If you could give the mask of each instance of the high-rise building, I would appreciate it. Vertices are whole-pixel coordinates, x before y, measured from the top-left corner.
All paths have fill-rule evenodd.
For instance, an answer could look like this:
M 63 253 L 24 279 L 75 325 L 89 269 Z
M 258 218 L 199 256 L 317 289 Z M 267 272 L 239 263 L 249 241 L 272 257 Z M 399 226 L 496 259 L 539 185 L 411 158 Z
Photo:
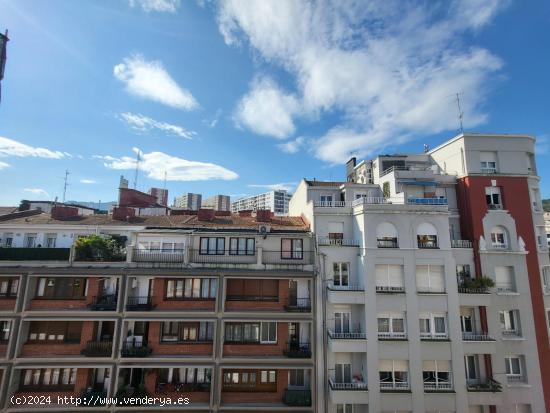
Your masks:
M 318 404 L 327 412 L 474 412 L 485 413 L 550 411 L 550 356 L 549 339 L 550 303 L 550 267 L 536 167 L 534 139 L 530 136 L 462 134 L 430 151 L 418 154 L 384 155 L 357 165 L 348 163 L 347 182 L 301 181 L 290 203 L 290 215 L 304 215 L 316 234 L 319 258 L 318 278 L 321 283 L 323 310 L 318 316 L 318 336 L 323 337 L 326 354 L 317 370 Z M 355 174 L 361 164 L 361 177 Z
M 156 197 L 157 201 L 158 204 L 164 206 L 168 206 L 168 190 L 166 189 L 153 187 L 149 189 L 148 193 L 151 195 Z
M 231 207 L 230 196 L 224 195 L 215 195 L 208 198 L 202 202 L 202 207 L 205 208 L 213 209 L 216 211 L 230 211 Z
M 288 204 L 291 197 L 286 190 L 275 190 L 264 193 L 239 199 L 231 204 L 231 212 L 237 212 L 247 210 L 255 211 L 258 210 L 269 210 L 276 215 L 288 215 Z
M 188 210 L 196 211 L 201 208 L 202 204 L 202 195 L 193 193 L 186 193 L 174 199 L 174 207 L 183 209 Z

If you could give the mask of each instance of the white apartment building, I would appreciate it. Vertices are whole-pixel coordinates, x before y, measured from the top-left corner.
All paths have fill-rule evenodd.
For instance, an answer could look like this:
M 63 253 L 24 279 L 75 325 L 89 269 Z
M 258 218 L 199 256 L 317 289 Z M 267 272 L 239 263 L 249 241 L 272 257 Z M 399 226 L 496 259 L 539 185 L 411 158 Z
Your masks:
M 245 210 L 249 210 L 253 211 L 261 209 L 272 211 L 275 215 L 288 215 L 288 207 L 291 197 L 286 190 L 276 190 L 244 198 L 239 199 L 231 204 L 231 212 L 237 212 Z
M 208 208 L 213 209 L 217 211 L 230 211 L 231 205 L 230 196 L 226 195 L 215 195 L 208 198 L 202 202 L 202 208 Z
M 548 333 L 550 324 L 550 267 L 539 190 L 539 181 L 534 160 L 534 137 L 519 135 L 488 135 L 462 134 L 427 153 L 378 157 L 355 165 L 355 159 L 347 166 L 348 182 L 301 181 L 289 204 L 289 214 L 305 216 L 316 235 L 319 255 L 317 343 L 323 343 L 323 359 L 319 360 L 317 388 L 319 412 L 332 413 L 404 412 L 508 413 L 549 411 L 548 401 L 550 366 Z M 489 287 L 485 278 L 490 278 L 495 286 Z
M 195 211 L 201 208 L 202 202 L 202 195 L 193 193 L 186 193 L 174 199 L 174 207 L 178 208 L 182 208 L 182 209 Z

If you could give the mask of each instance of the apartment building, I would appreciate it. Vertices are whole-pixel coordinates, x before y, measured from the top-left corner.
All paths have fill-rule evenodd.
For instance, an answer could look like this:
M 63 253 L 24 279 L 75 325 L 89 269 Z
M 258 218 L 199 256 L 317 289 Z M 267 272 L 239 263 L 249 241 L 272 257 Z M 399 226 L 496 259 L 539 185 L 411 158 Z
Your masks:
M 316 412 L 316 350 L 315 242 L 308 224 L 300 217 L 272 217 L 268 210 L 253 214 L 216 215 L 214 210 L 202 210 L 193 215 L 136 216 L 102 215 L 75 216 L 64 210 L 61 215 L 54 209 L 51 215 L 32 210 L 3 216 L 0 222 L 0 410 L 10 412 L 35 411 L 145 411 L 234 412 L 259 411 L 282 412 Z M 190 398 L 190 405 L 107 405 L 77 406 L 57 404 L 57 396 L 112 397 L 146 396 L 175 400 L 184 397 Z M 90 254 L 76 245 L 90 235 L 99 235 L 117 241 L 123 249 L 116 255 Z M 12 402 L 29 396 L 52 397 L 51 404 L 19 405 Z
M 148 193 L 156 198 L 156 202 L 160 205 L 164 206 L 168 206 L 168 195 L 169 193 L 167 189 L 163 188 L 161 188 L 153 187 L 149 189 Z
M 418 154 L 383 155 L 357 164 L 354 159 L 347 164 L 347 182 L 301 181 L 289 204 L 290 216 L 303 215 L 311 224 L 317 240 L 319 268 L 317 282 L 319 286 L 317 340 L 324 356 L 317 369 L 318 411 L 327 413 L 408 412 L 506 413 L 550 411 L 549 363 L 550 291 L 550 268 L 539 189 L 534 158 L 534 137 L 519 135 L 491 135 L 461 134 L 431 151 Z
M 241 211 L 247 211 L 245 210 L 254 211 L 259 209 L 262 210 L 269 210 L 276 215 L 288 215 L 288 204 L 292 196 L 285 190 L 275 190 L 264 193 L 239 199 L 231 204 L 231 211 L 235 213 Z
M 174 207 L 179 208 L 186 210 L 197 211 L 202 207 L 202 195 L 193 193 L 186 193 L 174 199 Z
M 231 205 L 230 196 L 224 195 L 215 195 L 210 197 L 203 201 L 202 208 L 210 208 L 216 211 L 224 211 L 229 212 L 231 209 Z

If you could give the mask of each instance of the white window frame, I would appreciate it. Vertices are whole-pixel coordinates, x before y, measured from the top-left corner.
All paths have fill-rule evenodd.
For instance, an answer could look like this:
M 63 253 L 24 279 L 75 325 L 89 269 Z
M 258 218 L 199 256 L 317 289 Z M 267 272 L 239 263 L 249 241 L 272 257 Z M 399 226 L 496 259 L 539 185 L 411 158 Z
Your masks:
M 426 339 L 448 339 L 448 328 L 447 315 L 444 313 L 421 313 L 419 316 L 419 328 L 421 320 L 428 320 L 428 325 L 429 331 L 425 332 L 420 332 L 420 337 Z M 436 327 L 435 318 L 443 318 L 444 326 L 444 331 L 443 333 L 435 331 Z

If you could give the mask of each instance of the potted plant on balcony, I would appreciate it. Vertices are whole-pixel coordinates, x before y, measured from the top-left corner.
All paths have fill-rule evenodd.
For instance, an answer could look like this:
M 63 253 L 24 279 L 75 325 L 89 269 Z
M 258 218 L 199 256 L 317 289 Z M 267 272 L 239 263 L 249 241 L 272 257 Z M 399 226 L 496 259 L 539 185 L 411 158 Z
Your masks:
M 462 286 L 463 288 L 486 291 L 490 288 L 495 287 L 495 283 L 492 278 L 485 276 L 480 277 L 470 278 L 464 279 Z
M 78 261 L 123 261 L 125 258 L 124 245 L 124 241 L 122 237 L 96 235 L 95 233 L 87 236 L 79 238 L 75 243 L 75 259 Z

